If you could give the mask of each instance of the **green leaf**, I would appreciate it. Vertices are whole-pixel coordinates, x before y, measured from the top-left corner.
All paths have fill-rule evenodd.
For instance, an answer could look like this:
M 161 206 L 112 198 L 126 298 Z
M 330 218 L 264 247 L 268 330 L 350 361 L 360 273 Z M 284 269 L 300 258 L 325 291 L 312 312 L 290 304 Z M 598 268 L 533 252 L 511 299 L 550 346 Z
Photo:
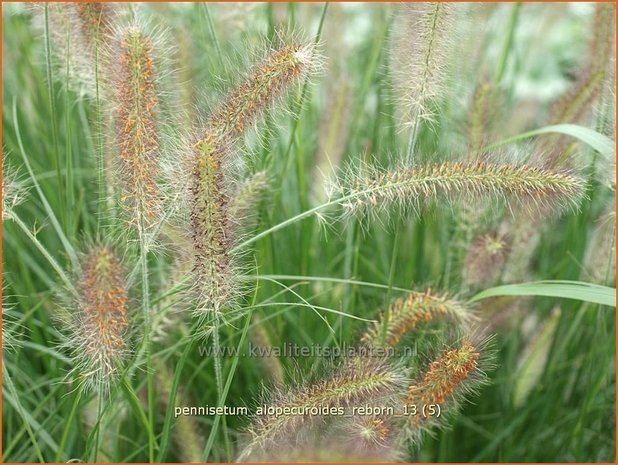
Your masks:
M 578 139 L 587 144 L 606 158 L 609 159 L 613 158 L 615 154 L 615 142 L 608 137 L 592 129 L 578 125 L 572 124 L 558 124 L 544 127 L 516 135 L 490 145 L 486 148 L 492 148 L 516 142 L 520 140 L 547 133 L 561 133 Z
M 469 302 L 473 302 L 490 297 L 499 296 L 540 296 L 566 298 L 615 307 L 616 305 L 616 289 L 605 286 L 576 281 L 553 281 L 548 280 L 542 281 L 499 286 L 487 289 L 475 295 Z

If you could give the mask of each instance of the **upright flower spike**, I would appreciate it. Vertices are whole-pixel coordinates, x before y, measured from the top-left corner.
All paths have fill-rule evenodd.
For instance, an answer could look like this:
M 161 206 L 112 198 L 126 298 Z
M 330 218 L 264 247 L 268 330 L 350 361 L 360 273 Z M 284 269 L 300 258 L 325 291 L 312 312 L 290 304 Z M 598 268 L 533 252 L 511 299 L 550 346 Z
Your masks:
M 60 2 L 47 4 L 47 17 L 49 36 L 52 43 L 51 48 L 54 53 L 59 76 L 63 77 L 62 82 L 68 84 L 70 89 L 94 98 L 97 90 L 97 63 L 99 76 L 102 71 L 102 62 L 101 57 L 109 46 L 113 35 L 114 24 L 122 8 L 115 4 L 100 2 L 82 2 L 76 3 Z M 37 21 L 39 28 L 43 30 L 45 26 L 45 16 L 42 8 L 37 7 L 40 11 Z
M 495 123 L 492 118 L 496 112 L 495 108 L 496 104 L 497 93 L 494 85 L 488 80 L 482 80 L 476 87 L 471 102 L 467 125 L 468 127 L 468 149 L 473 153 L 480 153 L 482 149 L 490 140 L 493 134 Z
M 584 268 L 587 279 L 598 283 L 615 283 L 616 273 L 616 216 L 615 201 L 598 220 L 586 249 L 584 260 Z
M 472 313 L 461 303 L 446 296 L 435 293 L 430 288 L 425 292 L 411 292 L 405 297 L 396 299 L 390 304 L 386 313 L 380 316 L 379 320 L 370 326 L 360 339 L 362 343 L 371 346 L 377 346 L 396 347 L 404 337 L 421 325 L 431 321 L 449 319 L 459 325 L 466 326 L 473 318 Z
M 120 368 L 127 349 L 126 335 L 129 324 L 127 312 L 128 300 L 128 290 L 126 286 L 126 277 L 120 261 L 109 245 L 95 244 L 89 248 L 82 261 L 78 279 L 78 290 L 77 313 L 71 316 L 72 333 L 68 342 L 74 347 L 77 366 L 81 377 L 93 387 L 105 390 Z
M 453 38 L 454 28 L 454 13 L 452 4 L 435 2 L 437 3 L 412 3 L 400 5 L 395 20 L 395 36 L 391 49 L 391 63 L 394 75 L 396 98 L 398 103 L 401 125 L 406 126 L 414 123 L 417 119 L 431 119 L 433 115 L 431 105 L 443 91 L 449 52 Z
M 115 14 L 114 5 L 102 2 L 80 2 L 70 5 L 74 10 L 81 35 L 86 45 L 94 56 L 95 48 L 103 46 L 107 37 L 111 35 L 112 31 Z
M 211 114 L 190 151 L 192 155 L 189 161 L 191 176 L 189 181 L 188 204 L 192 247 L 191 254 L 194 258 L 194 287 L 200 299 L 197 309 L 198 314 L 204 316 L 204 310 L 220 311 L 224 308 L 234 306 L 234 299 L 238 292 L 238 283 L 235 276 L 236 256 L 230 252 L 242 232 L 256 195 L 267 185 L 265 173 L 258 173 L 238 187 L 234 174 L 236 160 L 232 153 L 236 142 L 275 101 L 283 96 L 288 88 L 315 69 L 318 58 L 312 45 L 286 45 L 270 54 L 252 70 L 242 84 L 230 92 L 216 110 Z
M 405 433 L 411 440 L 416 440 L 424 429 L 440 423 L 457 409 L 457 405 L 468 394 L 473 391 L 485 382 L 485 376 L 482 368 L 483 362 L 483 357 L 480 350 L 474 343 L 466 340 L 458 346 L 443 353 L 431 363 L 418 380 L 410 385 L 403 401 L 408 414 Z M 440 416 L 435 416 L 426 415 L 426 408 L 431 405 L 440 407 Z
M 118 177 L 121 182 L 121 202 L 128 219 L 133 226 L 137 228 L 140 237 L 152 226 L 156 219 L 159 207 L 158 199 L 157 178 L 159 174 L 159 142 L 157 118 L 158 102 L 156 87 L 156 73 L 153 56 L 153 41 L 135 24 L 120 31 L 116 39 L 112 62 L 108 71 L 111 73 L 114 93 L 115 115 L 114 129 L 118 154 Z
M 294 408 L 298 415 L 282 415 L 274 414 L 256 415 L 256 419 L 250 430 L 250 440 L 238 460 L 258 454 L 265 453 L 280 446 L 282 438 L 291 432 L 296 435 L 298 430 L 315 426 L 314 420 L 324 419 L 321 415 L 311 414 L 311 409 L 319 409 L 341 407 L 345 409 L 357 405 L 371 405 L 376 402 L 385 405 L 391 397 L 400 394 L 406 382 L 406 377 L 401 368 L 396 368 L 383 359 L 363 357 L 355 357 L 348 360 L 329 377 L 317 383 L 277 395 L 272 399 L 270 404 L 273 408 L 290 409 Z
M 522 206 L 535 211 L 546 206 L 574 205 L 583 192 L 583 184 L 581 180 L 568 174 L 522 165 L 501 164 L 472 161 L 470 162 L 447 162 L 424 166 L 395 168 L 388 171 L 375 171 L 368 175 L 358 174 L 352 169 L 347 179 L 343 179 L 338 186 L 342 204 L 347 214 L 362 213 L 377 213 L 381 210 L 393 207 L 403 210 L 418 210 L 431 201 L 441 201 L 447 204 L 463 199 L 470 201 L 481 199 L 488 201 L 495 200 L 512 200 Z
M 243 135 L 255 122 L 264 111 L 276 100 L 282 97 L 283 93 L 295 83 L 300 82 L 302 78 L 313 71 L 319 61 L 313 45 L 301 44 L 293 44 L 284 46 L 268 55 L 261 63 L 257 64 L 242 83 L 228 94 L 208 120 L 207 125 L 208 131 L 217 137 L 232 138 L 237 138 Z
M 228 208 L 230 203 L 223 165 L 227 149 L 217 138 L 208 136 L 194 144 L 194 166 L 191 179 L 190 192 L 190 217 L 194 262 L 194 284 L 201 300 L 199 310 L 205 308 L 218 311 L 229 303 L 235 292 L 233 258 L 230 253 L 233 243 L 233 224 L 229 216 Z
M 284 372 L 282 364 L 279 358 L 268 352 L 273 345 L 263 320 L 256 314 L 253 315 L 249 336 L 253 346 L 258 348 L 258 352 L 260 356 L 258 360 L 265 378 L 266 382 L 271 383 L 275 386 L 279 387 L 285 385 L 284 376 Z

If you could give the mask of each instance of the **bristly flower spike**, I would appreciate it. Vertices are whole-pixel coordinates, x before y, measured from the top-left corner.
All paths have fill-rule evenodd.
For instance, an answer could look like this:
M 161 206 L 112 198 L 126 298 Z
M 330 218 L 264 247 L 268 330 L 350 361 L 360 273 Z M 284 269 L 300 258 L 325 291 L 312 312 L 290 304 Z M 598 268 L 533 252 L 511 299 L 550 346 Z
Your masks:
M 207 130 L 217 137 L 232 138 L 241 137 L 276 100 L 281 98 L 286 90 L 290 88 L 293 84 L 301 82 L 302 78 L 311 74 L 317 69 L 320 59 L 314 46 L 310 44 L 290 44 L 282 47 L 272 52 L 252 69 L 242 83 L 225 96 L 223 100 L 206 122 Z
M 258 173 L 240 186 L 236 178 L 239 159 L 237 145 L 238 140 L 270 106 L 284 95 L 286 90 L 316 69 L 319 58 L 313 45 L 294 45 L 285 45 L 269 54 L 262 62 L 255 66 L 241 85 L 230 91 L 216 110 L 212 113 L 187 152 L 191 154 L 185 165 L 190 175 L 186 185 L 192 248 L 190 255 L 194 258 L 194 289 L 198 296 L 197 314 L 203 316 L 210 310 L 220 311 L 226 308 L 235 308 L 235 299 L 239 293 L 237 278 L 237 255 L 230 253 L 242 232 L 246 218 L 259 193 L 266 185 L 266 173 Z
M 118 177 L 121 182 L 121 202 L 129 222 L 137 229 L 139 236 L 143 237 L 156 221 L 159 208 L 157 181 L 159 173 L 159 157 L 160 145 L 157 120 L 158 102 L 156 86 L 156 72 L 153 54 L 155 53 L 153 41 L 138 24 L 134 24 L 122 29 L 116 35 L 109 71 L 114 91 L 114 126 L 118 157 Z
M 431 120 L 433 115 L 430 105 L 443 92 L 448 60 L 448 53 L 451 48 L 454 30 L 454 17 L 453 4 L 436 2 L 434 3 L 412 3 L 400 5 L 395 22 L 395 36 L 391 49 L 391 63 L 394 71 L 395 89 L 400 115 L 401 125 L 408 126 L 415 123 L 417 119 Z
M 463 400 L 486 382 L 485 370 L 491 368 L 485 348 L 486 343 L 476 343 L 471 340 L 465 340 L 455 347 L 448 349 L 430 363 L 426 370 L 410 385 L 403 401 L 408 414 L 403 438 L 417 441 L 425 430 L 433 426 L 440 426 L 445 424 L 445 419 L 455 413 Z M 437 410 L 436 405 L 440 410 L 440 415 L 426 415 L 426 406 L 432 406 Z
M 393 347 L 397 346 L 403 338 L 415 330 L 421 325 L 432 321 L 449 320 L 465 329 L 475 317 L 462 303 L 429 290 L 422 292 L 411 292 L 407 296 L 396 299 L 390 304 L 386 312 L 380 316 L 379 320 L 371 325 L 361 337 L 361 343 L 374 347 L 378 346 Z
M 345 408 L 356 405 L 367 405 L 377 401 L 384 403 L 391 397 L 399 395 L 407 383 L 405 372 L 400 368 L 395 367 L 387 361 L 380 358 L 356 357 L 345 361 L 343 365 L 333 372 L 331 376 L 311 385 L 293 389 L 286 393 L 278 393 L 271 400 L 271 406 L 278 408 L 296 408 L 304 411 L 313 408 L 341 407 Z M 321 419 L 320 415 L 285 415 L 267 414 L 257 417 L 250 430 L 250 440 L 240 456 L 239 460 L 262 451 L 267 451 L 280 446 L 280 440 L 292 431 L 307 427 L 307 423 Z
M 393 207 L 405 211 L 410 209 L 416 212 L 429 202 L 442 201 L 448 205 L 461 200 L 469 202 L 477 200 L 514 200 L 520 205 L 533 211 L 548 206 L 575 205 L 583 191 L 583 182 L 570 174 L 541 169 L 525 165 L 500 164 L 477 161 L 465 162 L 447 162 L 423 166 L 395 168 L 387 171 L 373 169 L 369 174 L 359 174 L 353 169 L 349 170 L 349 175 L 341 180 L 338 186 L 340 199 L 347 214 L 363 213 L 374 214 Z
M 91 387 L 106 393 L 110 384 L 120 371 L 124 358 L 128 352 L 127 332 L 129 327 L 127 277 L 120 260 L 109 245 L 98 243 L 89 247 L 82 260 L 76 279 L 78 286 L 78 295 L 75 312 L 68 315 L 70 332 L 67 343 L 73 350 L 79 376 Z

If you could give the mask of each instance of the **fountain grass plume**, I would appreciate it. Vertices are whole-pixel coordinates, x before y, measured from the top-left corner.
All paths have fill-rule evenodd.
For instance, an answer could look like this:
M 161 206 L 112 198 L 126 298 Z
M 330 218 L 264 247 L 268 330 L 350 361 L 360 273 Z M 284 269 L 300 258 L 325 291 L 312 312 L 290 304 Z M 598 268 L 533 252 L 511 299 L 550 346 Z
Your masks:
M 101 2 L 78 2 L 80 3 L 70 4 L 79 27 L 79 30 L 86 45 L 94 55 L 96 47 L 102 47 L 106 40 L 112 33 L 117 12 L 113 4 Z
M 561 124 L 566 123 L 577 124 L 583 122 L 606 86 L 607 80 L 613 76 L 612 69 L 615 58 L 615 5 L 611 3 L 596 3 L 590 39 L 587 49 L 586 61 L 577 73 L 575 82 L 571 89 L 555 101 L 550 110 L 549 124 Z M 568 166 L 573 150 L 571 146 L 573 141 L 566 136 L 551 135 L 542 139 L 542 145 L 548 153 L 543 160 L 543 166 L 551 168 L 558 166 Z
M 398 105 L 400 123 L 404 127 L 415 124 L 417 119 L 429 120 L 433 118 L 432 104 L 443 94 L 447 67 L 449 63 L 448 57 L 454 40 L 453 34 L 455 30 L 453 4 L 435 2 L 437 3 L 412 3 L 399 5 L 396 14 L 390 60 L 393 71 L 396 98 Z
M 478 342 L 470 338 L 464 340 L 443 352 L 426 367 L 414 382 L 409 385 L 406 396 L 402 399 L 410 414 L 407 418 L 403 433 L 403 438 L 415 442 L 419 441 L 423 433 L 434 427 L 445 427 L 467 397 L 477 392 L 480 387 L 487 382 L 485 371 L 491 368 L 491 352 L 487 349 L 488 340 Z M 440 416 L 425 415 L 425 408 L 430 405 L 440 407 Z
M 389 347 L 395 347 L 408 335 L 418 329 L 419 325 L 423 325 L 436 320 L 440 321 L 448 320 L 463 328 L 467 328 L 474 319 L 473 313 L 462 303 L 449 297 L 445 294 L 437 293 L 428 288 L 425 292 L 411 292 L 407 296 L 396 299 L 390 304 L 386 312 L 380 315 L 379 320 L 369 326 L 361 338 L 361 342 L 369 346 L 378 347 L 382 346 Z
M 75 280 L 78 293 L 74 300 L 71 311 L 66 311 L 60 317 L 62 326 L 68 330 L 66 345 L 72 350 L 75 370 L 81 380 L 89 387 L 101 392 L 106 392 L 123 367 L 123 362 L 130 350 L 128 339 L 129 324 L 129 290 L 127 286 L 127 275 L 121 260 L 111 245 L 104 242 L 94 242 L 86 246 L 80 262 L 80 268 L 75 271 Z
M 598 220 L 586 249 L 584 260 L 585 275 L 594 282 L 606 284 L 610 285 L 615 283 L 616 271 L 616 220 L 615 199 Z
M 348 408 L 355 405 L 363 405 L 378 401 L 383 403 L 394 396 L 401 395 L 407 383 L 405 371 L 392 365 L 389 360 L 373 357 L 353 357 L 347 359 L 328 376 L 317 382 L 288 390 L 275 392 L 271 398 L 269 405 L 274 408 L 283 409 L 295 409 L 301 411 L 309 411 L 313 408 L 332 408 L 337 407 Z M 291 415 L 277 414 L 273 412 L 262 415 L 257 415 L 249 430 L 249 440 L 238 460 L 257 454 L 261 450 L 269 450 L 280 444 L 281 439 L 295 434 L 298 429 L 313 426 L 314 422 L 325 417 L 318 415 Z
M 282 364 L 279 358 L 268 351 L 273 345 L 263 320 L 257 313 L 254 313 L 249 335 L 252 345 L 258 348 L 259 359 L 258 360 L 266 379 L 275 386 L 284 386 L 284 373 Z
M 61 2 L 48 4 L 49 35 L 55 63 L 58 69 L 58 75 L 64 77 L 63 82 L 67 84 L 71 90 L 89 97 L 97 96 L 97 65 L 101 73 L 101 58 L 105 50 L 110 44 L 115 26 L 122 16 L 124 8 L 116 4 L 101 2 L 80 2 L 76 3 Z M 42 7 L 35 5 L 36 14 L 35 25 L 37 29 L 44 31 L 44 16 Z
M 282 99 L 288 90 L 296 84 L 300 84 L 306 76 L 311 76 L 320 67 L 321 59 L 314 44 L 295 42 L 291 42 L 271 51 L 258 63 L 250 70 L 242 82 L 227 93 L 209 117 L 206 124 L 207 130 L 217 137 L 228 138 L 238 138 L 244 135 L 246 131 L 253 127 L 262 114 L 277 101 Z
M 229 214 L 230 217 L 237 220 L 238 227 L 243 230 L 250 229 L 255 223 L 257 219 L 257 209 L 262 199 L 266 196 L 269 186 L 269 179 L 266 171 L 259 171 L 240 182 L 234 193 L 230 203 Z
M 472 96 L 471 101 L 467 124 L 468 148 L 472 153 L 479 154 L 487 143 L 490 142 L 494 135 L 495 121 L 492 117 L 498 110 L 496 106 L 498 96 L 495 86 L 490 80 L 482 79 L 477 85 Z
M 351 168 L 340 180 L 336 188 L 343 205 L 345 215 L 364 214 L 372 215 L 385 210 L 394 209 L 404 212 L 411 210 L 417 213 L 428 203 L 435 202 L 448 206 L 460 201 L 469 202 L 481 201 L 485 202 L 506 201 L 516 204 L 532 212 L 548 207 L 559 208 L 566 206 L 574 207 L 583 193 L 583 182 L 578 178 L 566 172 L 546 170 L 523 164 L 495 163 L 480 161 L 461 161 L 459 162 L 445 162 L 412 167 L 402 166 L 386 170 L 369 167 L 361 170 Z
M 157 44 L 141 25 L 133 23 L 116 31 L 114 41 L 109 53 L 110 58 L 107 70 L 113 95 L 113 127 L 117 151 L 116 178 L 120 185 L 120 201 L 128 222 L 135 228 L 142 239 L 159 219 L 159 192 L 157 181 L 160 172 L 159 161 L 161 148 L 159 123 L 157 119 L 159 104 L 157 89 L 157 72 L 154 54 L 159 52 Z
M 191 233 L 191 255 L 193 259 L 193 289 L 198 298 L 196 313 L 203 317 L 213 310 L 218 313 L 223 309 L 231 310 L 237 307 L 236 300 L 241 293 L 238 277 L 239 270 L 239 255 L 230 251 L 247 228 L 260 193 L 267 187 L 266 173 L 258 173 L 244 182 L 240 181 L 243 162 L 239 147 L 241 139 L 267 109 L 283 98 L 289 88 L 314 71 L 320 60 L 314 45 L 294 43 L 285 44 L 270 53 L 252 69 L 241 83 L 229 91 L 203 124 L 199 124 L 193 142 L 184 148 L 186 163 L 182 163 L 185 173 L 189 173 L 189 177 L 182 173 L 177 178 L 183 180 L 180 185 L 175 180 L 176 192 L 183 192 L 189 214 L 187 230 Z
M 234 244 L 233 232 L 235 228 L 234 220 L 229 216 L 230 192 L 225 173 L 225 158 L 230 149 L 217 137 L 210 134 L 193 145 L 193 158 L 190 185 L 190 226 L 194 264 L 193 268 L 195 288 L 200 299 L 199 312 L 205 309 L 218 311 L 233 302 L 233 297 L 237 290 L 233 260 L 230 251 Z

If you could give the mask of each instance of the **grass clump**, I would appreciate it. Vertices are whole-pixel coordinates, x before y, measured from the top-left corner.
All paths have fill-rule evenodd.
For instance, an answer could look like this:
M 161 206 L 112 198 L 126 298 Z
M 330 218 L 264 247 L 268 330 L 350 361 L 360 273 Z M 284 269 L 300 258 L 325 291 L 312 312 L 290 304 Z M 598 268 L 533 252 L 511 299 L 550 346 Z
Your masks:
M 615 456 L 615 316 L 613 307 L 615 194 L 613 139 L 615 120 L 613 55 L 614 5 L 553 4 L 255 4 L 245 7 L 203 3 L 55 4 L 32 6 L 9 2 L 3 14 L 3 344 L 3 459 L 8 462 L 229 462 L 233 461 L 608 462 Z

